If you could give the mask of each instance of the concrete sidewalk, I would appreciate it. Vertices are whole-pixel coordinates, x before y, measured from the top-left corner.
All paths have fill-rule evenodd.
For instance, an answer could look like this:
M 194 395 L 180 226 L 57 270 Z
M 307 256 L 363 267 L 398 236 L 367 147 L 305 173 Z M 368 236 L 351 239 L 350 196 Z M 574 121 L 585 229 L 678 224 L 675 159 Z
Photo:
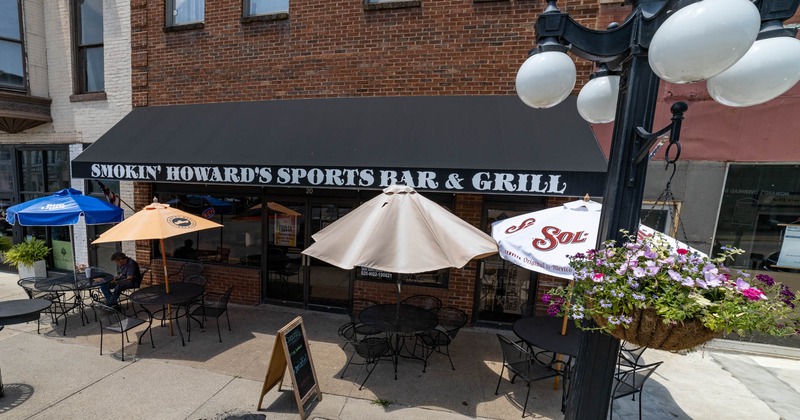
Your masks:
M 343 378 L 339 378 L 351 350 L 343 351 L 336 329 L 348 319 L 343 315 L 305 311 L 266 305 L 251 307 L 231 305 L 232 333 L 222 321 L 222 343 L 218 342 L 215 322 L 210 320 L 205 331 L 195 327 L 191 340 L 184 348 L 178 336 L 170 336 L 168 328 L 154 327 L 155 349 L 151 348 L 149 334 L 139 346 L 133 335 L 125 348 L 125 362 L 120 361 L 120 335 L 112 333 L 105 334 L 103 356 L 99 354 L 99 325 L 94 321 L 82 327 L 79 315 L 69 316 L 66 336 L 43 315 L 41 334 L 37 334 L 35 323 L 7 326 L 0 334 L 0 366 L 6 394 L 0 401 L 0 419 L 58 419 L 106 417 L 162 419 L 299 419 L 290 384 L 268 392 L 260 412 L 256 408 L 277 330 L 300 314 L 304 319 L 313 360 L 323 394 L 322 401 L 311 403 L 309 418 L 328 419 L 459 419 L 464 418 L 519 419 L 526 390 L 524 384 L 502 380 L 499 395 L 494 394 L 502 359 L 496 333 L 514 335 L 509 331 L 463 328 L 450 348 L 456 370 L 452 371 L 445 356 L 432 355 L 426 374 L 418 361 L 400 360 L 398 380 L 393 379 L 391 363 L 379 363 L 363 390 L 357 390 L 366 373 L 360 366 L 349 366 Z M 709 349 L 684 355 L 648 350 L 645 354 L 646 362 L 665 361 L 645 387 L 643 418 L 712 419 L 800 419 L 800 361 L 791 359 Z M 528 408 L 535 418 L 564 418 L 560 410 L 561 390 L 553 390 L 552 380 L 533 383 Z M 16 283 L 18 275 L 0 273 L 0 301 L 26 297 Z M 614 401 L 614 418 L 637 418 L 638 402 L 627 398 Z

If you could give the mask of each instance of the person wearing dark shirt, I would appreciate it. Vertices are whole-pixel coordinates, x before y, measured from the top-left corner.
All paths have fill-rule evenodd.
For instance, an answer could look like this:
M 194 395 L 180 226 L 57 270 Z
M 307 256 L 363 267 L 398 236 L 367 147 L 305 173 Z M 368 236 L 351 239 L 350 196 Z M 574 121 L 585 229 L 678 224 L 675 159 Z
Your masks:
M 197 259 L 197 251 L 193 247 L 193 241 L 190 239 L 186 239 L 183 246 L 176 249 L 173 254 L 174 258 L 189 259 L 193 259 L 191 260 Z
M 132 259 L 128 257 L 122 252 L 117 252 L 112 255 L 111 260 L 117 263 L 118 267 L 118 273 L 113 280 L 99 287 L 106 300 L 106 305 L 111 306 L 116 305 L 123 290 L 138 287 L 140 279 L 140 269 L 138 264 Z

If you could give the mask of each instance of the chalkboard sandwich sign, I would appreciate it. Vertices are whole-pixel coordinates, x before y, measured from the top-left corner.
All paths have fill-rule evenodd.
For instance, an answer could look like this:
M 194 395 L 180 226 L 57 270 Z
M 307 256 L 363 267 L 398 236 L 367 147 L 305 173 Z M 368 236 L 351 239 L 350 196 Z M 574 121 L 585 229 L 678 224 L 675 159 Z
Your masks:
M 276 336 L 271 357 L 257 407 L 260 411 L 265 394 L 277 384 L 280 391 L 287 366 L 292 384 L 301 419 L 306 419 L 304 406 L 315 394 L 319 402 L 322 396 L 310 352 L 302 318 L 299 316 L 279 330 Z

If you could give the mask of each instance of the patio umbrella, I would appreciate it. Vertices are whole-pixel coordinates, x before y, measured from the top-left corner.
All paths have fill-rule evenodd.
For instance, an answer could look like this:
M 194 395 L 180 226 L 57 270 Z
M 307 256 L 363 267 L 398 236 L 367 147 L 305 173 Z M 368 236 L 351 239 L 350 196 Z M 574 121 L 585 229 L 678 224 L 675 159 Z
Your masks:
M 55 192 L 51 195 L 34 199 L 9 207 L 6 213 L 6 221 L 12 225 L 18 222 L 23 226 L 69 226 L 71 239 L 73 235 L 73 225 L 77 224 L 82 215 L 86 224 L 91 225 L 122 222 L 124 210 L 105 201 L 89 196 L 85 196 L 81 191 L 69 188 Z M 75 259 L 74 240 L 72 244 L 73 252 L 73 260 Z
M 561 278 L 572 279 L 573 271 L 569 264 L 568 256 L 585 252 L 596 247 L 600 220 L 601 204 L 587 199 L 572 201 L 559 206 L 525 214 L 498 221 L 492 224 L 492 236 L 498 243 L 501 258 L 527 269 Z M 685 244 L 644 225 L 640 225 L 638 236 L 658 236 L 674 247 L 686 248 L 699 253 Z
M 301 252 L 344 269 L 351 269 L 357 266 L 404 274 L 419 273 L 453 267 L 461 268 L 471 260 L 488 256 L 497 252 L 497 245 L 491 237 L 458 217 L 443 207 L 417 193 L 412 187 L 393 185 L 384 189 L 383 193 L 360 206 L 312 236 L 316 242 Z M 398 281 L 398 305 L 400 292 L 400 281 Z
M 159 239 L 163 264 L 166 292 L 169 293 L 169 285 L 166 260 L 163 239 L 196 231 L 214 228 L 222 228 L 220 224 L 205 219 L 200 216 L 195 215 L 173 208 L 168 204 L 162 204 L 155 201 L 104 233 L 92 243 L 100 243 L 139 240 Z

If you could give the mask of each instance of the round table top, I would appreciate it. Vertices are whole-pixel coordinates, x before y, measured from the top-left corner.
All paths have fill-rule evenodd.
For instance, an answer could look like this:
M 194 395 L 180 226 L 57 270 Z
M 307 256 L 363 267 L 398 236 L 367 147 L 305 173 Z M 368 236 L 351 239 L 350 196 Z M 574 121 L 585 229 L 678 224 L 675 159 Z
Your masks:
M 403 304 L 399 304 L 399 313 L 397 304 L 381 304 L 366 308 L 360 312 L 359 317 L 360 322 L 384 332 L 389 333 L 412 334 L 423 332 L 433 329 L 438 324 L 438 319 L 435 313 L 426 309 L 411 305 Z
M 131 301 L 137 304 L 150 304 L 157 305 L 180 304 L 191 300 L 199 296 L 203 293 L 203 287 L 197 283 L 174 282 L 169 282 L 170 292 L 166 294 L 166 288 L 164 284 L 153 285 L 138 290 L 132 293 L 130 297 Z
M 114 276 L 109 273 L 98 273 L 91 276 L 91 278 L 87 278 L 84 272 L 76 275 L 72 273 L 68 273 L 60 276 L 35 280 L 34 288 L 40 291 L 58 291 L 66 289 L 75 290 L 91 289 L 107 283 L 113 280 Z
M 45 299 L 19 299 L 15 300 L 4 301 L 0 302 L 0 325 L 8 325 L 27 322 L 35 320 L 39 318 L 39 313 L 51 306 L 52 302 Z
M 513 325 L 513 331 L 518 337 L 530 345 L 546 350 L 573 357 L 577 356 L 580 337 L 580 332 L 576 327 L 573 320 L 568 320 L 566 334 L 562 336 L 561 332 L 563 323 L 563 318 L 559 317 L 541 316 L 536 316 L 518 319 Z

